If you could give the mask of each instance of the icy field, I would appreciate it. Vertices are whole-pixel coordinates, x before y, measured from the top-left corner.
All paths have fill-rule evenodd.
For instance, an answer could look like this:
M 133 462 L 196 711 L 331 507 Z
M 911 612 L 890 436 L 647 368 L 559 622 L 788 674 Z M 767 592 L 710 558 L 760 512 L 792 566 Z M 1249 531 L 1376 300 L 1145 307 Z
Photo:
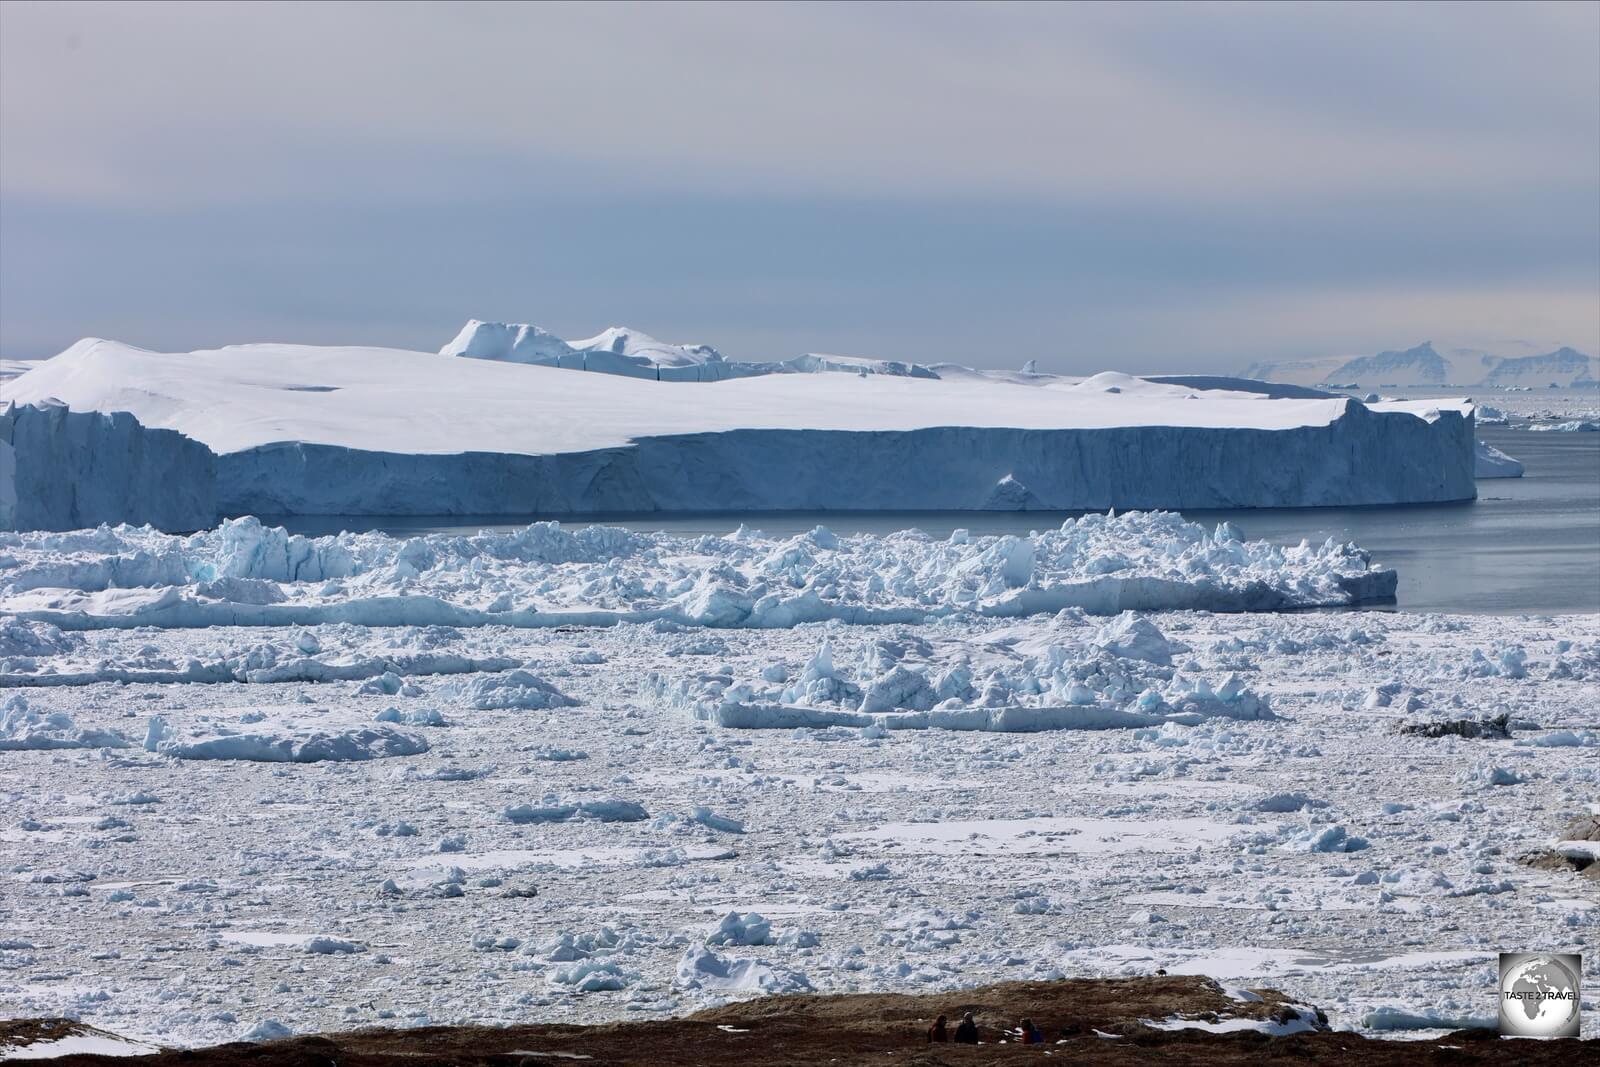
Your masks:
M 1537 422 L 1590 421 L 1600 420 L 1600 391 L 1592 388 L 1515 390 L 1474 388 L 1470 390 L 1474 401 L 1479 405 L 1477 419 L 1479 425 L 1494 425 L 1509 419 Z M 1459 396 L 1462 391 L 1428 387 L 1391 390 L 1413 400 Z
M 364 625 L 551 626 L 660 621 L 700 626 L 783 628 L 806 622 L 917 623 L 958 614 L 1013 617 L 1077 607 L 1104 615 L 1127 609 L 1199 608 L 1230 611 L 1345 605 L 1394 597 L 1396 573 L 1376 567 L 1357 546 L 1333 542 L 1284 548 L 1244 538 L 1227 522 L 1208 529 L 1172 513 L 1089 515 L 1025 536 L 971 536 L 964 529 L 938 540 L 916 530 L 841 538 L 822 527 L 780 541 L 743 528 L 727 536 L 676 537 L 602 526 L 567 531 L 557 523 L 538 523 L 509 532 L 396 538 L 373 533 L 306 538 L 246 517 L 185 538 L 127 526 L 61 533 L 0 533 L 0 611 L 70 629 L 353 623 Z M 215 680 L 211 667 L 188 664 L 159 667 L 161 681 Z
M 1012 620 L 959 611 L 915 625 L 706 628 L 667 618 L 603 627 L 275 626 L 65 631 L 38 620 L 0 621 L 0 1009 L 9 1015 L 74 1014 L 119 1034 L 182 1043 L 386 1023 L 605 1019 L 666 1014 L 753 991 L 927 989 L 1058 974 L 1195 973 L 1271 984 L 1329 1010 L 1338 1026 L 1385 1028 L 1490 1017 L 1495 951 L 1594 947 L 1600 920 L 1594 881 L 1517 861 L 1600 798 L 1600 617 L 1480 618 L 1386 614 L 1215 615 L 1188 611 L 1097 618 L 1072 609 Z M 1405 723 L 1511 713 L 1512 740 L 1427 739 L 1399 733 Z

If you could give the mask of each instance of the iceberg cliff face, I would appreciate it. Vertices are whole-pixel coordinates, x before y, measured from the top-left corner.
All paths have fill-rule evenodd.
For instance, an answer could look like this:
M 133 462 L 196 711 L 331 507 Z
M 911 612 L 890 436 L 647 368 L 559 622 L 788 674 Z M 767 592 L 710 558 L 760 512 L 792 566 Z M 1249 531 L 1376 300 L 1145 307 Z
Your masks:
M 216 459 L 207 447 L 173 430 L 146 428 L 129 412 L 72 411 L 60 403 L 0 406 L 0 530 L 64 530 L 116 523 L 148 524 L 164 531 L 188 531 L 212 526 L 216 517 Z
M 1070 510 L 1368 505 L 1466 500 L 1475 497 L 1473 428 L 1470 416 L 1447 410 L 1430 422 L 1410 414 L 1375 412 L 1353 402 L 1344 415 L 1327 425 L 1284 429 L 1155 427 L 1037 430 L 945 426 L 912 431 L 747 430 L 641 438 L 631 446 L 546 456 L 473 453 L 434 455 L 380 453 L 308 444 L 275 445 L 219 456 L 220 506 L 225 514 L 567 514 L 742 510 Z

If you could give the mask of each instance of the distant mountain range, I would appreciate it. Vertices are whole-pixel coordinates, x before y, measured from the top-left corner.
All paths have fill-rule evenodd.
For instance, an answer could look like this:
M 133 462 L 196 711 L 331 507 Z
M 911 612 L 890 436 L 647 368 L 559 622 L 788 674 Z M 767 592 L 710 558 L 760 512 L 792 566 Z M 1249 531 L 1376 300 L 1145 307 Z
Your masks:
M 1386 351 L 1366 356 L 1341 356 L 1302 360 L 1258 361 L 1240 371 L 1242 377 L 1293 384 L 1375 387 L 1387 386 L 1540 387 L 1594 386 L 1600 383 L 1600 360 L 1566 346 L 1540 355 L 1508 357 L 1463 348 L 1439 352 L 1430 341 L 1409 349 Z

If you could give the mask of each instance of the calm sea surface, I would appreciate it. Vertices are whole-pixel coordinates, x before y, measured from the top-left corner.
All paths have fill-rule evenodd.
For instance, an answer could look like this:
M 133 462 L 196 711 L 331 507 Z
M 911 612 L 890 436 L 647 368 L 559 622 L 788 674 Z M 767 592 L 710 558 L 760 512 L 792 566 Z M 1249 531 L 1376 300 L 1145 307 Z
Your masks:
M 1227 519 L 1251 538 L 1293 545 L 1302 539 L 1354 541 L 1370 551 L 1375 561 L 1399 571 L 1396 610 L 1510 614 L 1600 612 L 1600 433 L 1562 433 L 1480 426 L 1479 437 L 1525 462 L 1524 478 L 1479 481 L 1477 501 L 1459 504 L 1370 508 L 1187 510 L 1185 516 L 1208 524 Z M 606 517 L 603 524 L 692 535 L 727 533 L 743 523 L 774 536 L 788 536 L 823 524 L 838 533 L 887 533 L 913 526 L 938 537 L 962 527 L 981 534 L 1020 533 L 1049 527 L 1077 513 L 1035 512 L 765 512 Z M 306 534 L 377 530 L 400 536 L 514 529 L 547 516 L 263 517 L 267 521 Z M 586 520 L 566 520 L 573 525 L 591 524 Z

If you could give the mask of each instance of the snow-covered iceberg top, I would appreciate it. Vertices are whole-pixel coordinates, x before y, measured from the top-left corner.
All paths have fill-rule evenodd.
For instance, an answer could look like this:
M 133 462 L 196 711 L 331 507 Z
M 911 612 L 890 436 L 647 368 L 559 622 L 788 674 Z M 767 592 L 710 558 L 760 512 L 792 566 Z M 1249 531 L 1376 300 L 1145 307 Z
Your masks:
M 727 536 L 681 537 L 598 526 L 569 530 L 556 523 L 537 523 L 515 532 L 399 539 L 376 533 L 307 538 L 245 518 L 184 538 L 132 526 L 60 533 L 0 534 L 0 612 L 69 629 L 136 626 L 287 625 L 344 622 L 368 625 L 541 626 L 655 621 L 709 627 L 788 627 L 807 622 L 910 623 L 954 615 L 1017 617 L 1074 607 L 1098 614 L 1161 609 L 1261 610 L 1340 605 L 1394 596 L 1396 572 L 1373 567 L 1366 552 L 1350 544 L 1280 546 L 1244 539 L 1227 523 L 1211 531 L 1170 512 L 1085 516 L 1028 536 L 969 536 L 965 530 L 939 540 L 915 531 L 841 538 L 821 526 L 806 534 L 778 540 L 742 528 Z
M 941 380 L 902 374 L 769 374 L 728 380 L 688 389 L 628 375 L 563 373 L 554 366 L 520 366 L 489 359 L 445 359 L 437 354 L 377 348 L 261 344 L 187 353 L 158 353 L 111 341 L 87 338 L 8 384 L 8 399 L 28 403 L 54 397 L 81 411 L 130 411 L 147 427 L 176 429 L 223 455 L 287 441 L 410 455 L 476 453 L 554 455 L 623 447 L 642 439 L 743 430 L 911 431 L 953 427 L 1040 430 L 1138 427 L 1277 430 L 1329 426 L 1357 402 L 1335 396 L 1284 397 L 1232 389 L 1199 389 L 1112 372 L 1032 386 L 997 380 Z M 544 350 L 548 339 L 526 334 L 531 350 Z

